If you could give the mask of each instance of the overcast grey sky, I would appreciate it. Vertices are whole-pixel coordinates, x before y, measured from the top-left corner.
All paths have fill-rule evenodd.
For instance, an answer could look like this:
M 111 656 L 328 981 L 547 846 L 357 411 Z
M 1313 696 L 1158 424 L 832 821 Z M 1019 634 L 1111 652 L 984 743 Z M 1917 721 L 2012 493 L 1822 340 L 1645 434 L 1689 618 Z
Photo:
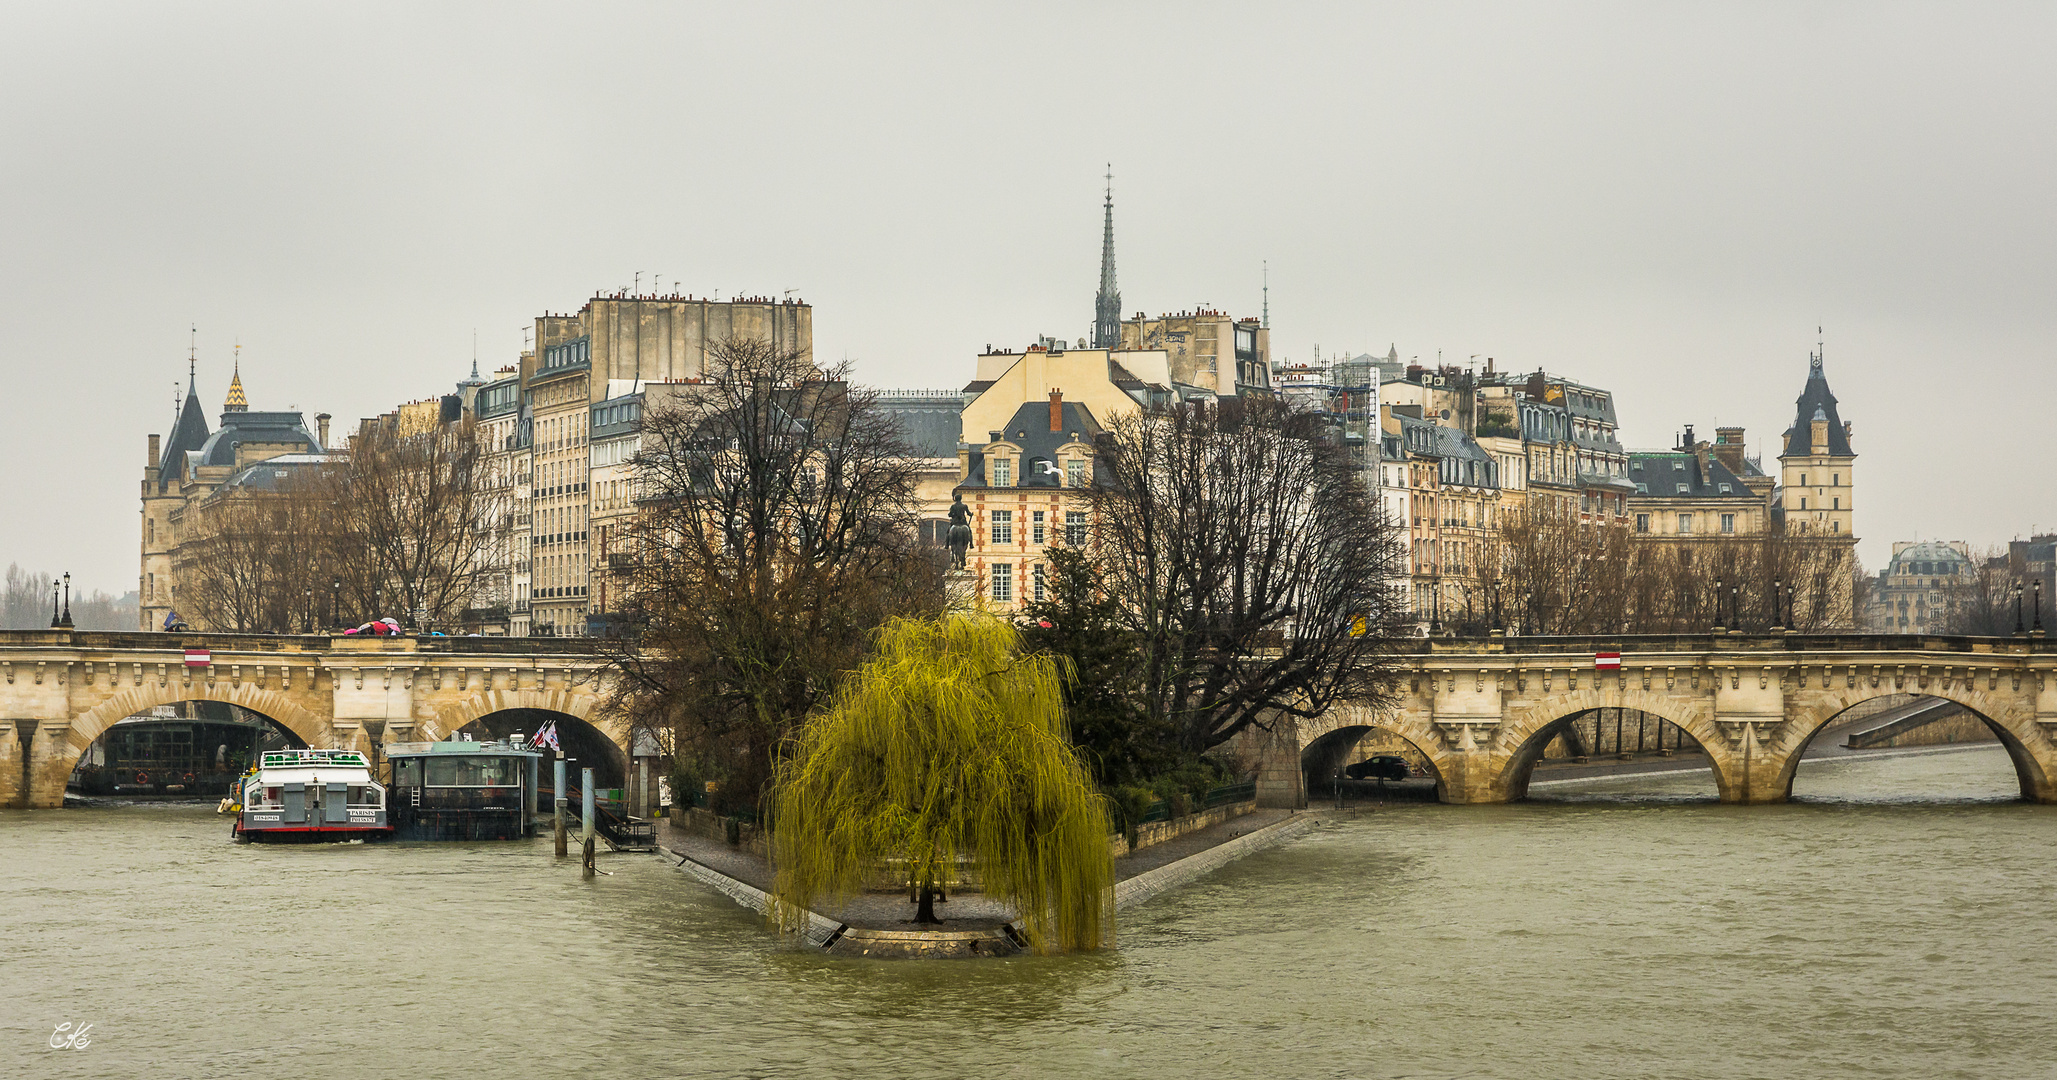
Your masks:
M 652 4 L 6 5 L 0 84 L 0 321 L 10 328 L 0 444 L 0 557 L 118 592 L 135 586 L 138 484 L 148 432 L 167 432 L 192 324 L 198 324 L 201 399 L 217 410 L 238 338 L 252 407 L 334 412 L 340 424 L 446 389 L 469 369 L 474 329 L 483 366 L 510 363 L 533 316 L 653 276 L 699 295 L 793 291 L 815 305 L 816 350 L 884 386 L 961 386 L 982 346 L 1088 334 L 1097 275 L 1101 173 L 1113 162 L 1124 307 L 1155 312 L 1207 304 L 1254 316 L 1267 259 L 1276 354 L 1367 350 L 1553 370 L 1616 391 L 1629 444 L 1667 446 L 1681 424 L 1743 423 L 1764 446 L 1790 421 L 1818 324 L 1826 328 L 1828 373 L 1858 447 L 1858 529 L 1874 569 L 1895 539 L 1938 536 L 1984 544 L 2055 526 L 2057 295 L 2057 5 L 1776 4 L 961 5 Z

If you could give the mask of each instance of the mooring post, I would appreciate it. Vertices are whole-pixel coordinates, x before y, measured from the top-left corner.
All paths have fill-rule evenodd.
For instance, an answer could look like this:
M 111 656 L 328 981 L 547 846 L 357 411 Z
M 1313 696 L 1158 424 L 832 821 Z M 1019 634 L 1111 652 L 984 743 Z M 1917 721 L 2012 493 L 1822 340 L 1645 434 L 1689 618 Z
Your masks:
M 554 765 L 554 848 L 556 857 L 561 858 L 568 854 L 567 840 L 566 817 L 568 800 L 565 794 L 566 766 L 562 751 L 559 749 Z
M 589 851 L 595 834 L 595 797 L 593 773 L 592 768 L 582 768 L 581 773 L 582 799 L 582 835 Z
M 582 843 L 582 878 L 593 878 L 596 872 L 595 859 L 595 839 L 589 834 Z

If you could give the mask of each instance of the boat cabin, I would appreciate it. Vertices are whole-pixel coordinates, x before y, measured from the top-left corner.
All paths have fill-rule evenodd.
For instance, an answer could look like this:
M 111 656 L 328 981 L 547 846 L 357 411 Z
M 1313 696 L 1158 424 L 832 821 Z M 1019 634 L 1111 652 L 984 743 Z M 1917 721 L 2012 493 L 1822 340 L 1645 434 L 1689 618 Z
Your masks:
M 542 754 L 515 742 L 479 742 L 461 740 L 389 744 L 385 749 L 391 768 L 388 814 L 398 840 L 484 840 L 515 839 L 534 835 L 539 814 L 539 777 Z

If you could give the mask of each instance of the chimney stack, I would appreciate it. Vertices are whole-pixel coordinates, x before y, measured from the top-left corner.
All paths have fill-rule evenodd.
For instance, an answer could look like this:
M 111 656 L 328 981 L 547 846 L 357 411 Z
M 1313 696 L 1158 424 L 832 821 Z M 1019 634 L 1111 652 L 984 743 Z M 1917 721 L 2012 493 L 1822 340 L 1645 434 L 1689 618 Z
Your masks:
M 160 466 L 160 435 L 151 433 L 148 437 L 148 447 L 147 468 L 156 469 Z
M 324 450 L 328 450 L 330 446 L 330 428 L 331 414 L 321 413 L 316 416 L 318 428 L 318 440 Z
M 1746 448 L 1745 429 L 1741 427 L 1717 427 L 1716 438 L 1713 449 L 1715 457 L 1721 461 L 1731 472 L 1740 477 L 1744 474 L 1744 464 Z
M 1049 415 L 1050 431 L 1055 432 L 1063 430 L 1063 410 L 1061 389 L 1052 389 L 1049 396 Z

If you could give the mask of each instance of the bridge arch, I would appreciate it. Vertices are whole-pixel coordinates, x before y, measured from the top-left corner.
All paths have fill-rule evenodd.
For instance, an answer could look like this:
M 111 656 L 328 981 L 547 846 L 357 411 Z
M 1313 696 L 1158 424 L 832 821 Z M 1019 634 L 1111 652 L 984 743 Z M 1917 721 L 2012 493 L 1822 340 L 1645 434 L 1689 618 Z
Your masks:
M 128 716 L 147 712 L 157 707 L 189 701 L 210 701 L 234 704 L 282 725 L 309 746 L 326 747 L 332 744 L 334 728 L 331 720 L 304 707 L 282 690 L 260 688 L 250 683 L 207 682 L 196 679 L 191 686 L 173 682 L 163 686 L 149 685 L 125 687 L 92 708 L 72 718 L 64 743 L 62 756 L 44 766 L 52 773 L 68 777 L 80 758 L 102 734 Z
M 1309 768 L 1335 767 L 1309 758 L 1333 754 L 1338 760 L 1363 735 L 1375 730 L 1386 732 L 1404 741 L 1426 760 L 1436 780 L 1438 800 L 1446 800 L 1451 753 L 1434 727 L 1407 710 L 1377 710 L 1357 705 L 1342 705 L 1330 709 L 1318 718 L 1302 719 L 1299 729 L 1302 774 Z
M 1532 773 L 1550 743 L 1584 715 L 1603 708 L 1635 710 L 1656 717 L 1679 728 L 1709 751 L 1707 755 L 1721 799 L 1729 801 L 1734 782 L 1716 748 L 1726 745 L 1715 722 L 1710 698 L 1703 694 L 1593 684 L 1598 680 L 1586 680 L 1585 687 L 1544 693 L 1509 710 L 1495 737 L 1495 746 L 1507 755 L 1494 784 L 1500 797 L 1508 801 L 1525 798 Z
M 418 730 L 430 740 L 446 739 L 453 733 L 493 714 L 517 710 L 534 710 L 558 713 L 578 719 L 603 734 L 618 748 L 627 748 L 630 728 L 625 719 L 607 708 L 599 696 L 576 689 L 509 688 L 480 691 L 442 705 L 435 710 L 433 717 L 421 723 Z
M 2057 802 L 2057 788 L 2038 756 L 2049 756 L 2051 738 L 2037 722 L 2032 704 L 2018 695 L 1977 688 L 1975 679 L 1932 680 L 1922 687 L 1895 686 L 1886 681 L 1876 687 L 1860 676 L 1855 687 L 1848 685 L 1849 679 L 1830 679 L 1843 684 L 1804 693 L 1802 701 L 1788 712 L 1788 719 L 1767 742 L 1780 766 L 1771 786 L 1777 800 L 1790 799 L 1797 768 L 1807 746 L 1817 734 L 1855 706 L 1877 698 L 1912 692 L 1954 702 L 1982 721 L 1994 733 L 2014 764 L 2023 800 L 2044 803 Z

